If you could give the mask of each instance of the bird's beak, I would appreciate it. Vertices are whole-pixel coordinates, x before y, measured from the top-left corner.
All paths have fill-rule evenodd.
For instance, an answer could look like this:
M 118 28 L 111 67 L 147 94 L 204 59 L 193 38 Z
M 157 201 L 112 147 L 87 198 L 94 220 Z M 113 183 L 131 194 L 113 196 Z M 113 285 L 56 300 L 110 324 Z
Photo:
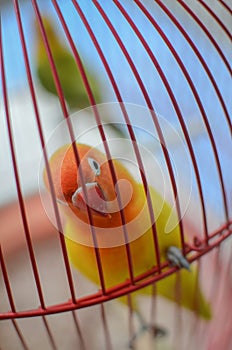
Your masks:
M 77 189 L 72 196 L 72 203 L 73 205 L 81 210 L 87 210 L 87 205 L 96 215 L 96 213 L 103 216 L 107 216 L 110 217 L 110 214 L 108 213 L 107 202 L 106 198 L 101 188 L 96 181 L 91 183 L 87 183 L 85 184 L 86 194 L 86 199 L 85 197 L 83 187 L 78 187 Z

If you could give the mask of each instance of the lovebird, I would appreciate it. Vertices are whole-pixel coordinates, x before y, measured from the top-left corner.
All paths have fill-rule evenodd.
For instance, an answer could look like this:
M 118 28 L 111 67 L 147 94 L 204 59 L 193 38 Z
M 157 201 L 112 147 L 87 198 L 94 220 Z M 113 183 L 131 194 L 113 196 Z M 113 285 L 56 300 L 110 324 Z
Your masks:
M 99 285 L 99 275 L 93 240 L 93 228 L 99 251 L 104 280 L 105 288 L 113 287 L 129 279 L 128 259 L 125 242 L 124 229 L 126 227 L 132 263 L 134 278 L 158 265 L 154 245 L 151 221 L 144 186 L 136 181 L 133 176 L 119 160 L 113 159 L 112 161 L 117 179 L 116 186 L 113 182 L 109 162 L 104 153 L 97 149 L 84 144 L 75 143 L 80 160 L 78 167 L 72 145 L 65 145 L 58 149 L 51 157 L 49 161 L 57 203 L 61 208 L 65 218 L 64 233 L 68 254 L 73 266 L 92 281 Z M 197 272 L 194 266 L 189 267 L 189 263 L 183 256 L 180 249 L 181 247 L 179 225 L 175 224 L 170 232 L 166 232 L 166 225 L 171 213 L 171 207 L 153 187 L 149 186 L 157 233 L 161 262 L 169 261 L 174 264 L 184 268 L 179 269 L 180 285 L 180 295 L 179 302 L 182 307 L 192 311 L 202 318 L 207 320 L 211 319 L 211 308 L 204 296 L 197 277 Z M 175 302 L 176 288 L 176 276 L 173 274 L 155 283 L 157 294 Z M 132 307 L 137 313 L 136 293 L 151 294 L 151 287 L 146 287 L 132 294 Z M 47 174 L 45 169 L 44 174 L 45 185 L 49 189 Z M 125 221 L 123 225 L 119 209 L 123 209 Z M 91 213 L 91 221 L 87 214 Z
M 55 27 L 51 19 L 47 16 L 43 16 L 42 19 L 48 40 L 59 78 L 66 101 L 70 110 L 74 111 L 88 107 L 90 104 L 89 99 L 78 68 L 74 58 L 68 48 L 64 44 L 55 29 Z M 52 74 L 52 70 L 49 62 L 38 24 L 36 22 L 35 27 L 35 45 L 36 51 L 35 55 L 36 61 L 36 71 L 39 81 L 45 90 L 57 96 L 57 92 Z M 100 85 L 98 79 L 91 70 L 90 67 L 84 64 L 84 68 L 94 96 L 96 103 L 102 102 L 101 91 Z

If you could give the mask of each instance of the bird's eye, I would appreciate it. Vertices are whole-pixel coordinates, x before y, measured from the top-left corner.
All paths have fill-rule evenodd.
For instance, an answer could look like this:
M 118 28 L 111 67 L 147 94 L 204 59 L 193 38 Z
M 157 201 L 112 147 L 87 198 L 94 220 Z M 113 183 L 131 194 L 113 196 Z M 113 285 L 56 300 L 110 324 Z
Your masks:
M 98 176 L 100 175 L 100 166 L 98 162 L 92 158 L 88 158 L 88 162 L 95 175 Z

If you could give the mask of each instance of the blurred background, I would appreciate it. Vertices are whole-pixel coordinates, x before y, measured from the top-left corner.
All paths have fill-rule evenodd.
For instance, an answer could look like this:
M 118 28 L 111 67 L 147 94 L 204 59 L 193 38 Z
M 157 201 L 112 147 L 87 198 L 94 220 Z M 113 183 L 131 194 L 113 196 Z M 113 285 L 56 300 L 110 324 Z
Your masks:
M 104 104 L 101 110 L 102 122 L 107 123 L 107 136 L 129 139 L 122 114 L 116 104 L 119 94 L 127 109 L 139 143 L 153 154 L 164 177 L 167 197 L 174 202 L 168 172 L 157 132 L 149 112 L 150 107 L 157 113 L 176 175 L 182 210 L 185 215 L 185 228 L 202 238 L 205 224 L 209 233 L 214 232 L 232 217 L 231 136 L 231 119 L 226 118 L 225 111 L 231 116 L 231 95 L 232 87 L 229 65 L 231 61 L 231 25 L 230 1 L 184 1 L 185 5 L 193 11 L 190 15 L 181 1 L 166 0 L 161 7 L 159 2 L 149 0 L 141 2 L 152 18 L 153 24 L 134 1 L 125 2 L 121 5 L 137 26 L 140 38 L 114 2 L 98 1 L 120 39 L 120 45 L 94 2 L 78 1 L 78 7 L 82 10 L 85 24 L 72 1 L 19 1 L 19 10 L 33 81 L 34 90 L 45 143 L 49 145 L 50 140 L 55 137 L 58 145 L 67 142 L 57 127 L 64 121 L 65 113 L 73 115 L 80 132 L 92 127 L 94 135 L 84 134 L 83 138 L 86 143 L 98 142 L 99 136 L 92 108 L 77 112 L 91 104 L 84 86 L 73 97 L 66 94 L 65 87 L 81 77 L 71 71 L 72 61 L 66 65 L 62 55 L 68 57 L 74 55 L 54 5 L 57 2 L 81 61 L 87 73 L 95 102 Z M 58 236 L 41 203 L 39 191 L 43 191 L 40 175 L 43 155 L 33 101 L 29 85 L 17 20 L 16 11 L 18 2 L 0 1 L 2 37 L 1 41 L 8 98 L 10 122 L 20 184 L 33 245 L 48 305 L 58 304 L 69 298 L 69 294 Z M 0 89 L 0 198 L 1 246 L 18 311 L 36 308 L 38 303 L 24 231 L 12 160 L 2 83 Z M 46 318 L 55 336 L 55 341 L 50 335 L 43 338 L 46 322 L 41 318 L 21 319 L 17 326 L 9 320 L 0 322 L 0 350 L 25 348 L 34 349 L 45 348 L 71 349 L 83 347 L 73 322 L 73 314 L 66 313 Z M 103 311 L 99 305 L 76 312 L 86 341 L 86 349 L 110 348 L 101 320 Z M 129 335 L 127 313 L 121 305 L 111 301 L 105 305 L 113 348 L 126 349 Z M 35 12 L 36 3 L 41 13 L 64 90 L 66 108 L 60 101 L 55 88 Z M 170 336 L 157 342 L 158 349 L 175 349 L 180 348 L 175 337 L 175 307 L 168 304 L 170 317 L 165 316 L 168 302 L 160 300 L 157 307 L 157 319 L 170 330 Z M 221 286 L 224 280 L 222 267 L 218 262 L 218 253 L 214 252 L 206 263 L 202 258 L 202 276 L 207 276 L 204 287 L 210 292 L 214 283 L 212 277 L 215 265 L 221 273 Z M 194 152 L 200 177 L 205 208 L 205 219 L 203 215 L 196 173 L 190 157 L 184 130 L 188 132 Z M 73 270 L 75 284 L 79 296 L 94 292 L 97 288 Z M 90 26 L 114 78 L 119 93 L 117 93 L 87 28 L 86 23 Z M 0 275 L 0 312 L 7 312 L 9 308 L 3 277 Z M 187 321 L 182 343 L 184 350 L 195 324 L 190 315 L 182 315 Z M 226 214 L 220 176 L 210 136 L 216 147 L 226 196 L 227 210 Z M 225 264 L 231 257 L 231 242 L 221 246 L 220 257 Z M 146 335 L 139 340 L 138 349 L 153 348 Z M 199 97 L 198 102 L 183 71 L 184 66 Z M 207 349 L 208 337 L 200 337 L 199 349 Z M 146 315 L 150 309 L 150 301 L 142 300 L 142 307 Z M 111 150 L 119 157 L 126 152 L 123 148 Z M 20 328 L 27 344 L 20 340 L 16 328 Z M 150 177 L 156 188 L 162 179 Z M 149 172 L 150 158 L 145 156 L 144 161 Z M 184 32 L 191 40 L 194 50 L 183 35 Z M 229 289 L 225 289 L 225 295 L 217 297 L 225 300 Z M 137 72 L 137 78 L 131 68 L 131 61 Z M 163 75 L 168 83 L 172 94 L 164 83 Z M 80 104 L 72 103 L 80 95 Z M 167 11 L 176 19 L 176 23 L 168 16 Z M 50 155 L 55 149 L 48 147 L 47 151 Z M 185 124 L 185 130 L 180 122 L 180 116 Z M 173 56 L 175 51 L 181 63 Z M 221 342 L 217 336 L 214 345 Z M 192 343 L 195 349 L 199 339 Z M 144 47 L 141 37 L 147 42 Z M 179 22 L 183 32 L 177 26 Z M 149 46 L 150 54 L 145 50 Z M 141 88 L 140 80 L 146 92 Z M 117 334 L 123 334 L 119 340 Z M 67 331 L 70 335 L 64 338 Z

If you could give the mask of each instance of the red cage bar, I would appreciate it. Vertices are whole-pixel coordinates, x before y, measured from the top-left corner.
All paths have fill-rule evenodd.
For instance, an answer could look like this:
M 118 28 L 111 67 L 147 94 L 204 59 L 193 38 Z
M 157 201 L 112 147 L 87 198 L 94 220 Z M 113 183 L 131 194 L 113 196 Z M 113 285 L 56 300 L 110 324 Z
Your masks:
M 32 238 L 34 234 L 30 230 L 24 197 L 18 167 L 9 103 L 4 44 L 2 36 L 2 21 L 0 25 L 0 61 L 3 104 L 15 183 L 23 228 L 39 302 L 38 308 L 18 310 L 15 301 L 14 294 L 3 250 L 4 246 L 0 245 L 0 262 L 3 280 L 10 308 L 8 312 L 0 312 L 0 320 L 11 320 L 23 348 L 29 349 L 26 339 L 18 324 L 19 320 L 30 317 L 41 317 L 52 349 L 59 349 L 55 335 L 51 330 L 47 316 L 67 312 L 71 313 L 81 349 L 86 350 L 85 339 L 79 319 L 75 311 L 99 304 L 101 321 L 103 326 L 105 348 L 112 350 L 113 345 L 104 302 L 127 295 L 129 308 L 128 321 L 131 336 L 134 331 L 130 294 L 149 285 L 153 285 L 153 296 L 156 297 L 156 282 L 176 272 L 176 321 L 175 344 L 181 341 L 178 336 L 182 328 L 182 316 L 179 303 L 178 286 L 181 282 L 177 267 L 170 267 L 168 262 L 162 263 L 160 259 L 159 239 L 156 228 L 155 218 L 149 186 L 145 173 L 145 166 L 137 142 L 138 141 L 119 86 L 112 68 L 97 36 L 94 32 L 81 4 L 72 0 L 74 14 L 79 17 L 99 57 L 122 113 L 133 148 L 147 200 L 153 236 L 153 242 L 157 263 L 155 267 L 138 276 L 134 275 L 133 264 L 125 217 L 120 192 L 117 198 L 123 231 L 128 263 L 129 280 L 110 288 L 106 288 L 104 272 L 90 208 L 87 209 L 99 275 L 100 289 L 96 292 L 80 297 L 75 286 L 64 237 L 61 218 L 56 198 L 39 108 L 31 65 L 25 38 L 27 34 L 24 29 L 19 2 L 15 0 L 14 6 L 27 80 L 43 156 L 48 178 L 58 233 L 70 298 L 59 303 L 50 305 L 45 301 L 43 284 L 37 262 Z M 223 206 L 224 222 L 214 230 L 210 230 L 207 215 L 207 205 L 200 170 L 193 143 L 179 102 L 165 72 L 148 42 L 125 4 L 115 1 L 111 5 L 127 22 L 152 64 L 168 96 L 185 139 L 193 168 L 199 197 L 199 203 L 203 224 L 203 239 L 186 242 L 184 235 L 180 198 L 177 188 L 176 178 L 166 140 L 155 110 L 155 104 L 131 55 L 103 4 L 97 1 L 92 4 L 111 34 L 117 47 L 123 55 L 136 82 L 135 88 L 140 90 L 157 133 L 169 176 L 172 194 L 175 199 L 175 208 L 178 218 L 183 253 L 190 263 L 197 260 L 199 274 L 202 268 L 204 255 L 212 251 L 217 252 L 215 271 L 221 272 L 220 255 L 222 243 L 232 235 L 232 221 L 230 215 L 230 200 L 223 173 L 222 161 L 202 97 L 185 65 L 184 61 L 168 35 L 142 1 L 136 0 L 133 5 L 159 35 L 175 60 L 190 90 L 204 125 L 214 159 Z M 63 14 L 61 5 L 56 0 L 52 0 L 52 5 L 61 25 L 82 79 L 109 164 L 113 183 L 117 184 L 117 176 L 114 167 L 105 129 L 81 58 Z M 231 120 L 228 106 L 215 77 L 191 36 L 168 6 L 159 1 L 155 1 L 156 6 L 177 29 L 196 57 L 215 93 L 229 131 L 231 133 Z M 31 0 L 32 6 L 43 40 L 64 119 L 66 121 L 75 158 L 77 169 L 80 163 L 80 158 L 76 144 L 76 137 L 70 120 L 62 86 L 47 36 L 40 9 L 36 0 Z M 179 0 L 177 5 L 193 19 L 214 48 L 227 70 L 231 74 L 231 67 L 220 45 L 191 7 Z M 206 2 L 199 0 L 199 4 L 222 30 L 225 36 L 231 39 L 230 31 L 220 18 Z M 215 273 L 210 291 L 212 299 L 218 300 L 215 285 L 220 278 Z M 86 202 L 88 197 L 81 168 L 80 166 L 80 178 Z M 227 328 L 224 337 L 225 350 L 230 341 L 230 328 Z M 151 306 L 150 319 L 156 318 L 156 305 L 153 299 Z M 231 13 L 229 6 L 221 0 L 220 5 L 227 11 Z M 212 349 L 215 345 L 213 337 L 207 349 Z M 227 263 L 227 275 L 231 273 L 231 266 Z M 227 288 L 232 291 L 232 280 Z M 225 319 L 230 317 L 229 310 Z

